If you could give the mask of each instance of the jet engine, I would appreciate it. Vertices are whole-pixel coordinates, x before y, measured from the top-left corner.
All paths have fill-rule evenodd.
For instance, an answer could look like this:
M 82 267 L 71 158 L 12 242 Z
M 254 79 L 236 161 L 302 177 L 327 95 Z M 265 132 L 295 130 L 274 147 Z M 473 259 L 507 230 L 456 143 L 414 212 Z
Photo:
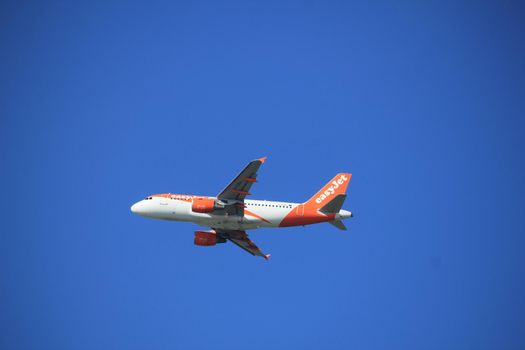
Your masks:
M 218 239 L 216 233 L 212 231 L 195 231 L 195 233 L 194 244 L 200 246 L 212 246 L 217 244 L 218 243 Z
M 209 213 L 214 211 L 215 207 L 215 199 L 194 197 L 193 200 L 192 206 L 192 210 L 193 212 L 202 213 Z

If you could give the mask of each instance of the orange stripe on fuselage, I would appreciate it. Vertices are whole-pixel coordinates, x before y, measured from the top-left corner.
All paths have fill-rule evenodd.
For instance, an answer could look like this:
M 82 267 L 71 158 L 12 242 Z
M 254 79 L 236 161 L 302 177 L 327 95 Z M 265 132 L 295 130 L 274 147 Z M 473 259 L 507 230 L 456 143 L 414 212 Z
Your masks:
M 269 223 L 271 222 L 262 217 L 250 211 L 245 209 L 244 212 L 245 215 L 248 215 L 256 218 L 260 220 L 265 222 Z
M 335 214 L 330 214 L 326 215 L 321 213 L 317 211 L 317 209 L 310 206 L 304 205 L 301 211 L 300 209 L 301 204 L 292 209 L 279 224 L 280 227 L 299 226 L 307 225 L 311 224 L 324 222 L 333 221 L 335 217 Z M 300 213 L 302 212 L 302 216 Z
M 153 197 L 158 197 L 163 198 L 174 199 L 188 202 L 192 202 L 195 196 L 191 195 L 173 194 L 154 194 L 150 196 Z M 206 198 L 208 197 L 203 197 Z

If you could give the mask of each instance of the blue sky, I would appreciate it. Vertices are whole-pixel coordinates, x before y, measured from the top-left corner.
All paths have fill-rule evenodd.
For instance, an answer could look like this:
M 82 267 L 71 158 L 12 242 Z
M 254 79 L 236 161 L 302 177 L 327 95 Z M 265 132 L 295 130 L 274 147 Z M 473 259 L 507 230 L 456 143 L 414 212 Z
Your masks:
M 320 349 L 521 349 L 525 346 L 524 195 L 525 30 L 524 6 L 514 1 L 446 2 L 243 1 L 235 2 L 59 2 L 5 1 L 0 4 L 0 154 L 2 177 L 0 252 L 0 348 L 5 349 Z M 129 205 L 149 194 L 166 192 L 216 195 L 249 160 L 268 155 L 252 192 L 255 199 L 305 201 L 337 172 L 353 172 L 345 208 L 356 213 L 345 233 L 325 224 L 279 230 L 257 230 L 250 235 L 272 257 L 269 262 L 254 258 L 230 244 L 207 248 L 193 246 L 194 224 L 153 221 L 131 215 Z

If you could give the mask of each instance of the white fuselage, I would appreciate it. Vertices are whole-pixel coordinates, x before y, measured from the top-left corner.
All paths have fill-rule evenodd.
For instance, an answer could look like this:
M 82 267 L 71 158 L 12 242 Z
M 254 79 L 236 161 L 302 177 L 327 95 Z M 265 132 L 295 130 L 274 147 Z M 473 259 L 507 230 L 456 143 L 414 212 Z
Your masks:
M 131 207 L 131 211 L 142 216 L 158 219 L 167 220 L 192 222 L 199 225 L 222 229 L 237 230 L 243 230 L 254 229 L 262 227 L 278 227 L 287 214 L 299 205 L 299 203 L 267 201 L 265 200 L 244 200 L 245 208 L 243 217 L 236 216 L 218 215 L 211 213 L 197 213 L 192 211 L 192 202 L 180 199 L 161 197 L 147 197 L 152 199 L 143 199 L 136 203 Z

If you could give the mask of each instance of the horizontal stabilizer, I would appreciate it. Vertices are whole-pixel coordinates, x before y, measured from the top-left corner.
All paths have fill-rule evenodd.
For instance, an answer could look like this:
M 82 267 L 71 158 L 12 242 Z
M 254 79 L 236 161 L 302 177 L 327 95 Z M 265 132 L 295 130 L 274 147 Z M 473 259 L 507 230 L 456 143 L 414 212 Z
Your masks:
M 341 230 L 342 230 L 346 231 L 347 229 L 343 222 L 339 220 L 335 220 L 337 221 L 330 221 L 328 222 L 337 228 Z
M 336 196 L 332 200 L 322 207 L 319 211 L 323 213 L 324 214 L 330 214 L 339 213 L 346 198 L 346 194 L 340 194 Z

